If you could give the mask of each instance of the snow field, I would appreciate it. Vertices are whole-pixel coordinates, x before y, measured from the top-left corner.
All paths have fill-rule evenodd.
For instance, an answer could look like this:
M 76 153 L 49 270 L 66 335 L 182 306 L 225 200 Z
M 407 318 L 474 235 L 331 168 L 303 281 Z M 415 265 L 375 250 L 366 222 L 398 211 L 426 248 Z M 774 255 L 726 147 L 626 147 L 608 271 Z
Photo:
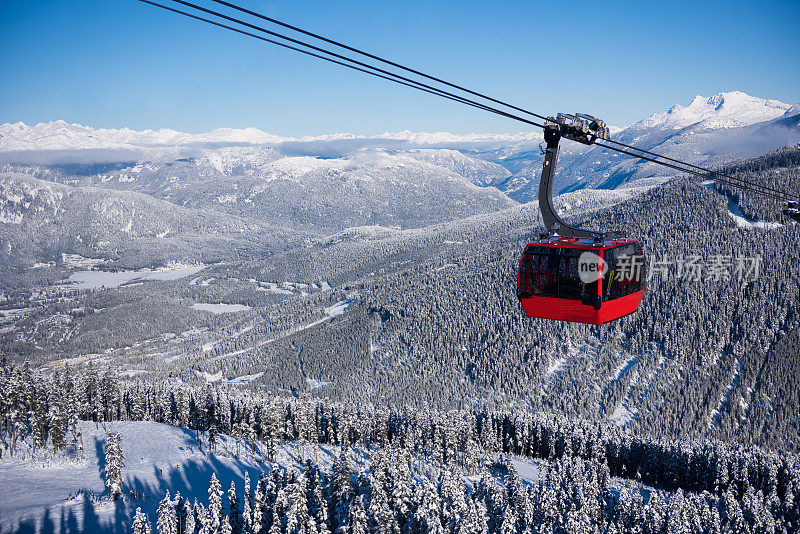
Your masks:
M 241 493 L 245 471 L 249 472 L 252 480 L 257 480 L 261 470 L 266 471 L 278 466 L 284 469 L 300 469 L 302 461 L 298 444 L 288 443 L 278 449 L 275 463 L 268 462 L 257 446 L 239 447 L 237 459 L 236 439 L 221 434 L 215 453 L 208 457 L 206 441 L 199 445 L 194 431 L 159 423 L 118 421 L 104 426 L 108 431 L 121 434 L 125 465 L 123 469 L 123 497 L 116 501 L 110 499 L 104 481 L 104 446 L 106 434 L 102 426 L 89 422 L 79 423 L 84 445 L 84 457 L 61 458 L 33 463 L 28 459 L 4 457 L 0 462 L 0 532 L 32 531 L 61 533 L 65 531 L 127 533 L 135 511 L 138 506 L 154 521 L 158 504 L 168 489 L 173 496 L 177 490 L 185 497 L 205 503 L 211 474 L 215 472 L 226 492 L 233 480 Z M 325 470 L 330 469 L 336 450 L 334 446 L 318 445 L 316 456 L 317 463 Z M 305 459 L 316 457 L 308 445 L 304 452 Z M 365 456 L 356 454 L 356 468 L 363 463 Z
M 201 446 L 194 431 L 160 423 L 119 421 L 104 425 L 87 422 L 79 422 L 84 448 L 83 457 L 75 455 L 34 461 L 17 457 L 0 459 L 0 532 L 82 532 L 129 533 L 136 508 L 141 508 L 155 526 L 156 511 L 167 490 L 174 496 L 178 490 L 184 498 L 206 504 L 209 481 L 214 472 L 225 492 L 234 481 L 241 496 L 246 471 L 254 485 L 261 472 L 276 468 L 302 470 L 304 461 L 310 459 L 325 472 L 330 472 L 340 448 L 329 445 L 306 445 L 302 451 L 297 443 L 285 443 L 277 449 L 275 461 L 269 462 L 256 443 L 244 443 L 226 435 L 219 435 L 216 451 L 209 456 L 205 437 Z M 124 457 L 122 497 L 115 501 L 111 499 L 105 484 L 105 447 L 106 431 L 120 434 Z M 528 459 L 510 458 L 520 478 L 529 484 L 541 478 L 541 462 Z M 353 447 L 350 466 L 356 471 L 365 468 L 373 451 Z M 437 467 L 422 465 L 424 472 L 436 476 Z M 467 484 L 476 483 L 481 477 L 474 475 L 463 478 Z M 415 476 L 420 482 L 425 475 L 418 472 Z

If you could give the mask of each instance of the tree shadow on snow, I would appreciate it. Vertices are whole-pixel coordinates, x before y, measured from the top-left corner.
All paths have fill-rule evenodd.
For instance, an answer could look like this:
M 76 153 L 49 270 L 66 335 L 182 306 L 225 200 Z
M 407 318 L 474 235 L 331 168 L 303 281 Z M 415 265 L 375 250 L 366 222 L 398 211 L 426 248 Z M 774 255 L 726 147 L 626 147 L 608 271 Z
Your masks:
M 45 510 L 40 525 L 35 518 L 27 518 L 21 521 L 8 532 L 14 534 L 50 534 L 58 532 L 62 534 L 70 534 L 91 533 L 106 534 L 128 532 L 131 524 L 127 518 L 121 518 L 119 525 L 101 523 L 92 503 L 89 499 L 84 498 L 81 506 L 55 506 Z M 57 508 L 59 509 L 59 521 L 57 526 L 51 518 L 51 511 Z M 82 521 L 80 521 L 75 509 L 81 510 Z
M 268 472 L 274 464 L 262 463 L 255 459 L 222 458 L 212 454 L 210 458 L 197 459 L 189 458 L 178 464 L 166 466 L 153 465 L 153 476 L 147 477 L 126 474 L 123 467 L 123 496 L 115 501 L 108 500 L 108 490 L 99 493 L 91 489 L 77 490 L 77 495 L 83 494 L 82 502 L 75 500 L 59 503 L 44 510 L 38 521 L 34 518 L 25 518 L 9 530 L 2 529 L 3 534 L 7 532 L 14 534 L 88 533 L 107 534 L 129 534 L 137 506 L 147 514 L 154 533 L 157 516 L 156 511 L 167 490 L 173 499 L 178 490 L 186 501 L 192 502 L 196 499 L 206 505 L 208 500 L 208 488 L 212 474 L 216 474 L 225 495 L 233 480 L 236 484 L 238 496 L 242 496 L 245 471 L 249 473 L 253 489 L 262 471 Z M 95 438 L 95 450 L 100 476 L 104 481 L 106 468 L 103 439 Z M 196 443 L 194 432 L 184 429 L 187 443 Z

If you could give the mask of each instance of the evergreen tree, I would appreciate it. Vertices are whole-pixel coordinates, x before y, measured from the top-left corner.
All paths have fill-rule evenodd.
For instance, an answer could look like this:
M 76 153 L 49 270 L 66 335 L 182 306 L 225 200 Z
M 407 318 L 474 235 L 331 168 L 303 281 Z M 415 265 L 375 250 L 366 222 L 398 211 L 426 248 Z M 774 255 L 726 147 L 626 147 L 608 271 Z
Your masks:
M 483 504 L 479 501 L 475 500 L 471 500 L 468 505 L 468 510 L 467 514 L 459 528 L 459 532 L 465 534 L 488 534 L 488 519 L 486 515 L 486 510 Z
M 413 496 L 412 477 L 410 469 L 410 455 L 408 451 L 404 451 L 399 454 L 398 463 L 393 473 L 393 480 L 391 496 L 392 507 L 399 516 L 400 528 L 402 529 L 404 525 L 411 508 Z
M 187 519 L 191 514 L 188 502 L 181 496 L 180 492 L 176 492 L 175 498 L 173 504 L 173 508 L 175 512 L 176 522 L 176 534 L 188 534 L 187 525 Z
M 169 489 L 167 490 L 164 498 L 159 504 L 157 512 L 157 521 L 156 525 L 157 529 L 157 534 L 178 534 L 177 524 L 177 520 L 173 503 L 170 497 Z
M 207 389 L 204 416 L 205 425 L 208 435 L 209 456 L 215 450 L 217 438 L 219 431 L 216 404 L 211 386 L 209 385 Z
M 106 485 L 115 501 L 121 495 L 123 482 L 122 475 L 122 470 L 125 464 L 121 443 L 121 436 L 118 432 L 117 434 L 108 434 L 106 438 L 105 464 Z
M 221 486 L 214 472 L 212 474 L 208 491 L 209 498 L 209 502 L 206 514 L 207 519 L 204 523 L 204 534 L 219 534 L 222 522 L 222 491 Z
M 283 491 L 279 492 L 280 498 L 280 508 L 285 509 L 286 532 L 294 534 L 304 532 L 307 530 L 309 519 L 306 494 L 306 478 L 304 474 L 300 473 L 292 484 L 290 484 L 284 497 Z
M 238 499 L 236 491 L 235 482 L 231 480 L 231 485 L 228 494 L 228 504 L 229 508 L 228 521 L 232 534 L 242 534 L 243 524 L 239 508 Z
M 220 530 L 220 534 L 232 534 L 232 529 L 228 516 L 224 516 L 221 525 Z
M 141 508 L 137 508 L 135 513 L 134 520 L 132 526 L 132 530 L 133 534 L 151 534 L 151 526 L 146 514 L 141 511 Z
M 193 509 L 193 516 L 194 534 L 205 534 L 205 530 L 207 519 L 207 515 L 205 507 L 195 499 Z
M 389 498 L 387 492 L 387 483 L 382 452 L 382 450 L 373 456 L 372 463 L 369 476 L 370 496 L 368 508 L 368 515 L 373 530 L 382 534 L 396 532 L 399 528 L 393 513 L 390 507 Z
M 256 486 L 254 503 L 252 513 L 251 531 L 255 534 L 266 534 L 263 526 L 267 518 L 264 517 L 265 506 L 263 472 L 261 478 L 257 481 Z
M 421 498 L 419 499 L 420 503 L 416 511 L 416 518 L 418 523 L 426 532 L 440 534 L 444 532 L 441 521 L 440 508 L 441 508 L 439 495 L 435 483 L 427 478 L 423 486 Z
M 242 519 L 243 533 L 249 534 L 253 532 L 253 522 L 252 501 L 251 486 L 249 472 L 245 471 L 244 491 L 243 506 Z
M 517 530 L 517 517 L 511 505 L 507 504 L 504 511 L 502 523 L 500 527 L 500 534 L 516 534 Z M 570 534 L 574 534 L 571 531 Z
M 349 534 L 367 534 L 369 531 L 368 516 L 363 503 L 363 499 L 361 495 L 357 495 L 355 498 L 353 503 L 350 507 L 350 516 L 349 520 L 350 528 Z

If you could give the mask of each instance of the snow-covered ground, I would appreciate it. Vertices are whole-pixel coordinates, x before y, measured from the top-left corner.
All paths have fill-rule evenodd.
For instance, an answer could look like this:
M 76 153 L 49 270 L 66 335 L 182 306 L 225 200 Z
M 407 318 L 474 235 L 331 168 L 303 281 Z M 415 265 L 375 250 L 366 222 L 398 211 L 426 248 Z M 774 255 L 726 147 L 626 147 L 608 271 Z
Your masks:
M 343 314 L 352 301 L 349 299 L 344 299 L 329 307 L 325 307 L 325 313 L 328 317 L 332 318 Z
M 782 224 L 777 222 L 754 221 L 745 217 L 738 205 L 729 198 L 728 201 L 728 213 L 738 227 L 750 229 L 752 228 L 769 229 L 781 228 Z
M 309 387 L 310 390 L 313 390 L 321 388 L 327 385 L 331 384 L 331 382 L 321 381 L 316 379 L 310 378 L 306 378 L 306 382 Z
M 738 227 L 748 229 L 757 228 L 770 230 L 780 228 L 783 224 L 776 222 L 755 221 L 745 217 L 739 206 L 729 197 L 728 200 L 728 213 Z M 715 182 L 712 180 L 706 180 L 701 184 L 713 192 Z
M 247 384 L 260 378 L 265 374 L 262 372 L 248 375 L 244 375 L 227 379 L 223 376 L 223 372 L 221 370 L 216 373 L 209 373 L 201 371 L 194 371 L 198 376 L 205 379 L 206 383 L 212 383 L 219 382 L 224 384 L 237 385 Z
M 616 407 L 614 411 L 609 417 L 609 421 L 621 428 L 624 427 L 632 421 L 638 411 L 634 408 L 627 407 L 625 400 Z
M 200 447 L 194 431 L 159 423 L 120 421 L 97 427 L 91 422 L 80 422 L 85 457 L 33 462 L 29 459 L 4 457 L 0 462 L 0 532 L 79 532 L 130 533 L 132 517 L 137 507 L 141 507 L 154 525 L 158 504 L 168 489 L 173 496 L 177 490 L 185 497 L 205 503 L 211 474 L 215 472 L 225 491 L 234 480 L 241 495 L 246 470 L 254 484 L 262 470 L 276 468 L 301 470 L 304 459 L 312 459 L 325 471 L 329 472 L 339 447 L 324 445 L 306 446 L 302 453 L 296 443 L 286 443 L 278 448 L 274 463 L 268 462 L 255 445 L 237 447 L 235 439 L 221 435 L 216 452 L 209 456 L 205 441 Z M 122 434 L 121 444 L 125 458 L 123 497 L 116 501 L 109 499 L 104 483 L 104 446 L 106 431 Z M 540 479 L 540 462 L 513 457 L 512 461 L 522 480 L 530 482 Z M 363 468 L 371 453 L 367 450 L 356 448 L 351 456 L 354 470 Z
M 636 355 L 631 355 L 616 368 L 612 377 L 611 380 L 614 381 L 620 380 L 630 369 L 636 361 L 637 357 Z
M 352 299 L 347 298 L 336 303 L 328 307 L 324 308 L 325 317 L 302 325 L 296 326 L 276 336 L 260 340 L 255 346 L 249 347 L 232 352 L 218 355 L 214 357 L 214 361 L 233 356 L 236 356 L 262 346 L 272 343 L 277 340 L 284 338 L 306 329 L 314 327 L 343 314 L 344 314 Z M 218 340 L 205 343 L 202 347 L 203 352 L 211 351 L 222 340 Z M 253 326 L 249 326 L 245 331 L 251 330 Z M 244 331 L 242 331 L 232 337 L 236 337 Z
M 549 365 L 546 373 L 546 377 L 549 377 L 562 370 L 566 362 L 566 358 L 563 357 L 556 360 Z
M 79 422 L 84 452 L 45 460 L 39 454 L 36 459 L 4 456 L 0 461 L 0 533 L 21 532 L 63 533 L 68 532 L 107 533 L 129 533 L 136 508 L 141 507 L 155 526 L 158 504 L 168 489 L 173 497 L 178 490 L 184 498 L 206 504 L 211 474 L 215 473 L 225 491 L 235 482 L 238 494 L 242 495 L 245 472 L 249 473 L 253 487 L 261 472 L 275 468 L 301 471 L 305 460 L 311 459 L 321 470 L 329 473 L 340 448 L 328 445 L 307 445 L 301 449 L 296 442 L 286 442 L 277 448 L 274 462 L 268 461 L 257 443 L 240 441 L 226 435 L 219 436 L 215 452 L 210 455 L 204 438 L 201 446 L 194 431 L 160 423 L 120 421 L 104 425 L 87 422 Z M 110 498 L 104 483 L 104 445 L 107 433 L 120 433 L 124 458 L 122 497 L 115 501 Z M 522 482 L 531 483 L 542 479 L 543 461 L 527 458 L 509 457 Z M 374 450 L 353 446 L 350 456 L 352 471 L 357 472 L 365 468 Z M 420 482 L 424 476 L 438 477 L 438 467 L 423 461 L 414 477 Z M 633 487 L 629 481 L 613 478 L 611 484 L 613 492 L 627 485 Z M 480 477 L 476 474 L 463 477 L 467 485 L 476 482 Z M 636 485 L 634 489 L 642 492 L 646 500 L 651 488 Z M 502 483 L 499 472 L 497 482 Z
M 32 307 L 28 307 L 26 308 L 18 308 L 12 309 L 0 310 L 0 315 L 3 319 L 12 320 L 18 319 L 25 316 L 36 309 Z
M 641 368 L 642 362 L 646 360 L 646 355 L 643 353 L 629 357 L 617 367 L 610 379 L 611 382 L 619 381 L 630 375 L 624 396 L 607 419 L 619 428 L 623 428 L 632 422 L 639 412 L 638 406 L 654 386 L 659 384 L 659 377 L 664 370 L 667 359 L 662 354 L 654 365 L 646 369 Z
M 226 491 L 234 480 L 241 495 L 245 470 L 250 473 L 251 480 L 256 481 L 261 471 L 276 467 L 300 469 L 302 459 L 296 444 L 286 444 L 278 450 L 275 464 L 266 461 L 260 451 L 240 449 L 239 459 L 235 456 L 237 449 L 234 438 L 222 436 L 216 452 L 208 458 L 205 440 L 201 449 L 193 431 L 163 424 L 148 422 L 116 422 L 106 425 L 106 430 L 122 434 L 122 447 L 125 457 L 123 499 L 110 501 L 104 483 L 104 449 L 105 431 L 93 423 L 81 422 L 80 427 L 83 436 L 84 458 L 62 459 L 46 462 L 4 457 L 0 462 L 0 532 L 130 532 L 130 523 L 136 507 L 141 507 L 154 523 L 157 506 L 167 490 L 205 503 L 211 474 L 216 473 Z M 323 469 L 330 469 L 336 451 L 334 446 L 317 446 L 316 459 Z M 365 456 L 359 452 L 355 456 L 355 468 L 363 463 Z M 305 458 L 315 458 L 312 447 L 305 447 Z
M 734 363 L 731 377 L 726 388 L 722 393 L 719 399 L 716 407 L 710 414 L 708 420 L 707 427 L 709 430 L 713 427 L 718 427 L 721 413 L 730 402 L 730 397 L 735 387 L 739 384 L 740 379 L 739 372 L 740 374 L 741 365 L 739 359 L 737 358 Z

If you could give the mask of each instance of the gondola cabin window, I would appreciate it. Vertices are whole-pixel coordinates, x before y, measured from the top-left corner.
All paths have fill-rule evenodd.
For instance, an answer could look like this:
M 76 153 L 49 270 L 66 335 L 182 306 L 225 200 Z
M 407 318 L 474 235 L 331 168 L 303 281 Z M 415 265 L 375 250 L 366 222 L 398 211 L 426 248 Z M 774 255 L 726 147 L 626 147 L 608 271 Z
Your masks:
M 521 295 L 547 297 L 574 300 L 584 300 L 593 295 L 597 295 L 597 282 L 585 283 L 580 279 L 578 269 L 579 258 L 583 250 L 563 248 L 528 246 L 524 254 L 520 269 L 520 278 L 519 291 Z
M 640 243 L 632 243 L 604 250 L 604 260 L 606 264 L 606 269 L 603 279 L 603 301 L 609 301 L 621 298 L 644 289 L 646 274 L 646 265 Z

